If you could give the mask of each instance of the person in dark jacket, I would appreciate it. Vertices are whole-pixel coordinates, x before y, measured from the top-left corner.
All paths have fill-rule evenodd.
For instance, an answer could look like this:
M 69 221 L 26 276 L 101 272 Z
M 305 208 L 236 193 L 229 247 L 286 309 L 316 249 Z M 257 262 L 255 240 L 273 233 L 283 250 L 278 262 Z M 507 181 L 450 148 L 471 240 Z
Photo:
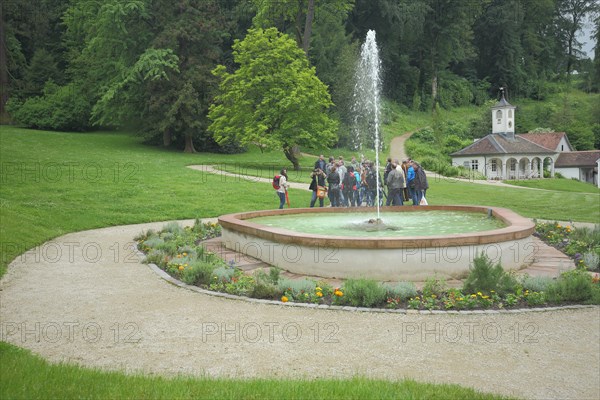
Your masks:
M 425 196 L 426 190 L 429 188 L 427 178 L 425 172 L 419 163 L 414 160 L 412 164 L 415 171 L 414 187 L 414 191 L 416 196 L 416 205 L 419 205 L 421 200 Z
M 311 200 L 310 205 L 311 208 L 314 207 L 317 198 L 318 186 L 325 187 L 325 182 L 326 176 L 324 172 L 319 168 L 315 168 L 311 175 L 311 183 L 309 189 L 313 191 Z M 319 197 L 319 203 L 320 207 L 324 207 L 324 199 Z
M 335 166 L 333 166 L 327 178 L 329 189 L 329 196 L 331 203 L 331 207 L 341 207 L 340 200 L 340 176 Z

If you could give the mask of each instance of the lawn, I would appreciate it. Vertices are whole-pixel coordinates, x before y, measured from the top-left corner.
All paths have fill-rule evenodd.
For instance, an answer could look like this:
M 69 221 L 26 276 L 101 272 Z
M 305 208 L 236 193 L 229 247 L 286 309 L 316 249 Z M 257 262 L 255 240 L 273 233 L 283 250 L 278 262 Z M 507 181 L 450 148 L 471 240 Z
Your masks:
M 186 154 L 143 145 L 138 138 L 115 132 L 79 133 L 63 133 L 29 130 L 3 126 L 0 130 L 0 217 L 1 254 L 0 277 L 10 261 L 26 250 L 65 233 L 107 226 L 200 217 L 213 217 L 226 213 L 246 210 L 275 208 L 279 202 L 270 185 L 196 171 L 185 167 L 194 164 L 215 164 L 226 169 L 237 169 L 242 172 L 256 168 L 257 173 L 269 175 L 272 171 L 289 164 L 281 152 L 261 152 L 255 149 L 240 155 Z M 68 398 L 73 397 L 106 398 L 212 397 L 227 398 L 301 397 L 305 396 L 341 398 L 352 397 L 477 398 L 474 392 L 453 386 L 436 386 L 405 382 L 396 383 L 357 379 L 337 381 L 289 381 L 261 380 L 239 381 L 180 378 L 171 380 L 157 377 L 134 377 L 62 365 L 52 366 L 20 349 L 1 343 L 0 352 L 2 360 L 0 384 L 2 398 Z M 600 221 L 600 195 L 591 193 L 552 192 L 493 187 L 470 183 L 431 179 L 428 197 L 431 204 L 476 204 L 508 207 L 528 217 L 562 220 Z M 307 206 L 311 193 L 292 189 L 290 196 L 296 206 Z M 304 167 L 311 167 L 315 158 L 306 157 L 301 161 Z M 308 176 L 297 175 L 292 180 L 308 182 Z M 347 150 L 339 154 L 351 155 Z
M 74 398 L 97 399 L 288 399 L 304 398 L 325 399 L 365 399 L 369 398 L 386 399 L 504 399 L 505 397 L 482 393 L 455 385 L 418 383 L 409 379 L 399 382 L 368 379 L 359 377 L 347 380 L 318 379 L 314 380 L 285 380 L 267 379 L 235 380 L 185 377 L 167 378 L 152 376 L 128 375 L 117 372 L 106 372 L 65 364 L 51 364 L 27 351 L 0 341 L 0 358 L 2 359 L 0 384 L 0 399 L 67 399 Z
M 600 193 L 600 189 L 591 184 L 578 181 L 577 180 L 552 178 L 552 179 L 517 180 L 507 180 L 503 183 L 519 186 L 540 189 L 568 192 L 591 193 L 596 194 Z

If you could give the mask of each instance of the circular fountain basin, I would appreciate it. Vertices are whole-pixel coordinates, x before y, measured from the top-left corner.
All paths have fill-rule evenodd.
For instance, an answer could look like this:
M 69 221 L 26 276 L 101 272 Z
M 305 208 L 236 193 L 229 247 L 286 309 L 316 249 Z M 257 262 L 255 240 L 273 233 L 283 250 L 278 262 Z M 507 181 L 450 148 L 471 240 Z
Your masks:
M 293 273 L 328 278 L 367 278 L 385 281 L 421 281 L 434 274 L 447 279 L 463 278 L 467 273 L 474 257 L 483 252 L 494 262 L 500 262 L 504 269 L 517 269 L 533 260 L 535 250 L 531 236 L 534 230 L 534 223 L 508 209 L 493 207 L 469 206 L 429 206 L 419 207 L 382 207 L 383 227 L 379 226 L 372 208 L 310 208 L 257 211 L 225 215 L 218 218 L 222 228 L 222 239 L 224 246 L 241 254 L 250 256 Z M 333 231 L 316 233 L 310 229 L 312 218 L 327 221 L 323 225 L 330 226 L 330 217 L 340 221 L 344 228 L 333 227 Z M 483 221 L 483 226 L 472 228 L 472 224 L 458 225 L 470 219 Z M 269 226 L 271 217 L 278 217 L 281 226 Z M 295 224 L 286 219 L 291 216 L 298 217 Z M 451 214 L 450 220 L 436 217 Z M 357 229 L 347 225 L 349 220 Z

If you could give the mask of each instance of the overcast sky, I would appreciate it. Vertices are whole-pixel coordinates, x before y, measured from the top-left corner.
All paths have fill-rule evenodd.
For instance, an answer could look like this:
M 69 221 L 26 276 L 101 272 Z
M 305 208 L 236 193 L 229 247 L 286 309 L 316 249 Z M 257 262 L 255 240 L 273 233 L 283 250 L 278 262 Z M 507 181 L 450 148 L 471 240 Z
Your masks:
M 591 21 L 587 21 L 584 29 L 579 32 L 578 39 L 580 42 L 584 43 L 582 47 L 582 51 L 587 54 L 588 58 L 594 59 L 594 54 L 595 40 L 591 39 L 593 29 L 593 25 Z

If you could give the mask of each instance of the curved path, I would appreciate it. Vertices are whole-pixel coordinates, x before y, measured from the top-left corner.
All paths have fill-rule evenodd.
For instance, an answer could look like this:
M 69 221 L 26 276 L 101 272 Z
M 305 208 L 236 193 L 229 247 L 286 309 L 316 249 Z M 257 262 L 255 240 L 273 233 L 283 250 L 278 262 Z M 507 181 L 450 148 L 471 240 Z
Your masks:
M 67 361 L 91 367 L 169 375 L 184 374 L 220 377 L 351 377 L 357 375 L 388 379 L 412 378 L 421 381 L 459 384 L 485 391 L 528 398 L 600 398 L 600 311 L 599 307 L 526 313 L 437 314 L 429 315 L 334 311 L 252 303 L 220 298 L 183 289 L 166 282 L 139 261 L 131 246 L 133 237 L 143 230 L 162 227 L 164 222 L 99 229 L 65 235 L 30 251 L 15 260 L 0 283 L 0 314 L 2 318 L 2 339 L 33 351 L 54 362 Z

